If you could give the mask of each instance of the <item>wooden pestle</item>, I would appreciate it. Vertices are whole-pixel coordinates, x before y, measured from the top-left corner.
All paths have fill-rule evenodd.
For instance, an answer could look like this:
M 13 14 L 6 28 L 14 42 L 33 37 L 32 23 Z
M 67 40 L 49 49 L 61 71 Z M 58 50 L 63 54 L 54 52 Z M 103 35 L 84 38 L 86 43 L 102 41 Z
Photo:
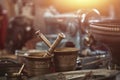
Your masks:
M 53 52 L 56 47 L 60 42 L 64 37 L 65 39 L 65 35 L 63 33 L 59 33 L 56 40 L 54 42 L 50 47 L 48 51 L 50 54 Z
M 38 31 L 36 31 L 37 36 L 43 40 L 45 42 L 43 43 L 47 43 L 45 44 L 49 47 L 51 47 L 51 43 L 50 42 L 40 31 L 39 29 Z

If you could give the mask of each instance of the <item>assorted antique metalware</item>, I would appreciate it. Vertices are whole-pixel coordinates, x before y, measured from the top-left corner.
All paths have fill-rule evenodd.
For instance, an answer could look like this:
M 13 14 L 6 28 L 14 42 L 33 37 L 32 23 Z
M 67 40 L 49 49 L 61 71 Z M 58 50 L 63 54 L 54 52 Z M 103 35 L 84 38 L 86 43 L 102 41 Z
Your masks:
M 101 17 L 100 16 L 99 12 L 96 11 L 96 9 L 94 9 L 87 12 L 82 12 L 80 13 L 84 15 L 79 15 L 79 16 L 74 14 L 75 19 L 79 19 L 81 23 L 79 23 L 80 28 L 80 37 L 82 41 L 78 44 L 83 47 L 79 48 L 81 49 L 72 46 L 59 48 L 57 47 L 62 40 L 62 39 L 66 38 L 65 34 L 60 32 L 56 37 L 55 35 L 56 38 L 52 44 L 45 35 L 40 32 L 40 30 L 36 31 L 36 35 L 47 45 L 48 49 L 44 50 L 35 50 L 37 49 L 30 50 L 32 49 L 24 50 L 17 50 L 16 49 L 15 54 L 17 58 L 17 61 L 6 58 L 0 58 L 0 76 L 5 76 L 12 79 L 14 77 L 19 80 L 116 80 L 116 76 L 119 74 L 119 70 L 120 69 L 116 68 L 120 66 L 120 61 L 119 63 L 120 57 L 119 51 L 120 39 L 120 20 L 100 20 L 97 22 L 89 22 L 89 17 L 93 16 L 94 15 Z M 102 43 L 100 44 L 105 45 L 105 47 L 107 51 L 97 50 L 90 50 L 92 45 L 93 45 L 94 41 L 97 43 Z M 81 56 L 81 51 L 85 51 L 82 53 L 85 54 Z M 27 78 L 23 78 L 23 76 L 27 76 Z M 83 69 L 87 69 L 88 70 L 83 70 Z M 113 69 L 114 70 L 109 70 L 109 69 Z M 64 17 L 63 15 L 62 18 Z M 103 69 L 98 69 L 101 68 Z

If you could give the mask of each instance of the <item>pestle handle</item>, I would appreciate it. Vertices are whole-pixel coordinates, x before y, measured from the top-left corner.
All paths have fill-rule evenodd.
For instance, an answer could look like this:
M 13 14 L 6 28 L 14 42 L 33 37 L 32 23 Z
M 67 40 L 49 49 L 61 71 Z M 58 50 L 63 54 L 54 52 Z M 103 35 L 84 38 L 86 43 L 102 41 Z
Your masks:
M 50 42 L 40 31 L 39 29 L 37 32 L 36 30 L 36 35 L 44 41 L 44 43 L 46 43 L 48 47 L 51 47 L 51 43 Z
M 56 40 L 54 42 L 49 49 L 48 52 L 51 53 L 53 52 L 55 48 L 60 42 L 64 37 L 65 39 L 65 35 L 63 33 L 59 33 Z
M 22 71 L 23 71 L 23 70 L 25 66 L 25 64 L 23 64 L 18 73 L 13 73 L 12 76 L 20 76 Z

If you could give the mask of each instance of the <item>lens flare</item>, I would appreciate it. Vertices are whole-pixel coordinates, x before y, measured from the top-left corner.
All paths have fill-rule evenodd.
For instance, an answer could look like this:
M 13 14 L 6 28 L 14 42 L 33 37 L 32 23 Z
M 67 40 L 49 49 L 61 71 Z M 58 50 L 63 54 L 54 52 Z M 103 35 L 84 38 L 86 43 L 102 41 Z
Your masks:
M 55 5 L 62 8 L 64 6 L 63 10 L 65 8 L 73 9 L 78 8 L 84 7 L 83 8 L 97 7 L 96 6 L 98 7 L 99 5 L 99 7 L 102 6 L 106 5 L 108 2 L 108 0 L 54 0 Z

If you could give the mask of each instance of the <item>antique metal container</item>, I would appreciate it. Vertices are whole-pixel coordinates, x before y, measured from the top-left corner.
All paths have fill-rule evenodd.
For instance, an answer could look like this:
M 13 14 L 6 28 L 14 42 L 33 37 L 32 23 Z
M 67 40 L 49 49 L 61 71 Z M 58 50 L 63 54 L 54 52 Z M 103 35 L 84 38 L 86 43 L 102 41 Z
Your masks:
M 77 57 L 79 49 L 70 47 L 66 47 L 62 48 L 56 48 L 54 51 L 54 56 L 55 70 L 58 71 L 68 71 L 75 70 L 76 66 Z
M 53 55 L 46 55 L 47 52 L 45 51 L 37 51 L 33 50 L 35 51 L 30 52 L 29 51 L 27 56 L 25 56 L 26 62 L 26 66 L 28 73 L 28 75 L 32 76 L 41 75 L 49 73 L 51 73 L 51 69 L 50 71 L 51 67 L 51 66 Z
M 113 63 L 116 64 L 120 65 L 120 53 L 119 55 L 120 51 L 120 20 L 104 20 L 106 21 L 102 21 L 95 23 L 90 24 L 90 32 L 93 36 L 95 40 L 102 43 L 108 47 L 108 49 L 110 52 L 112 60 Z

